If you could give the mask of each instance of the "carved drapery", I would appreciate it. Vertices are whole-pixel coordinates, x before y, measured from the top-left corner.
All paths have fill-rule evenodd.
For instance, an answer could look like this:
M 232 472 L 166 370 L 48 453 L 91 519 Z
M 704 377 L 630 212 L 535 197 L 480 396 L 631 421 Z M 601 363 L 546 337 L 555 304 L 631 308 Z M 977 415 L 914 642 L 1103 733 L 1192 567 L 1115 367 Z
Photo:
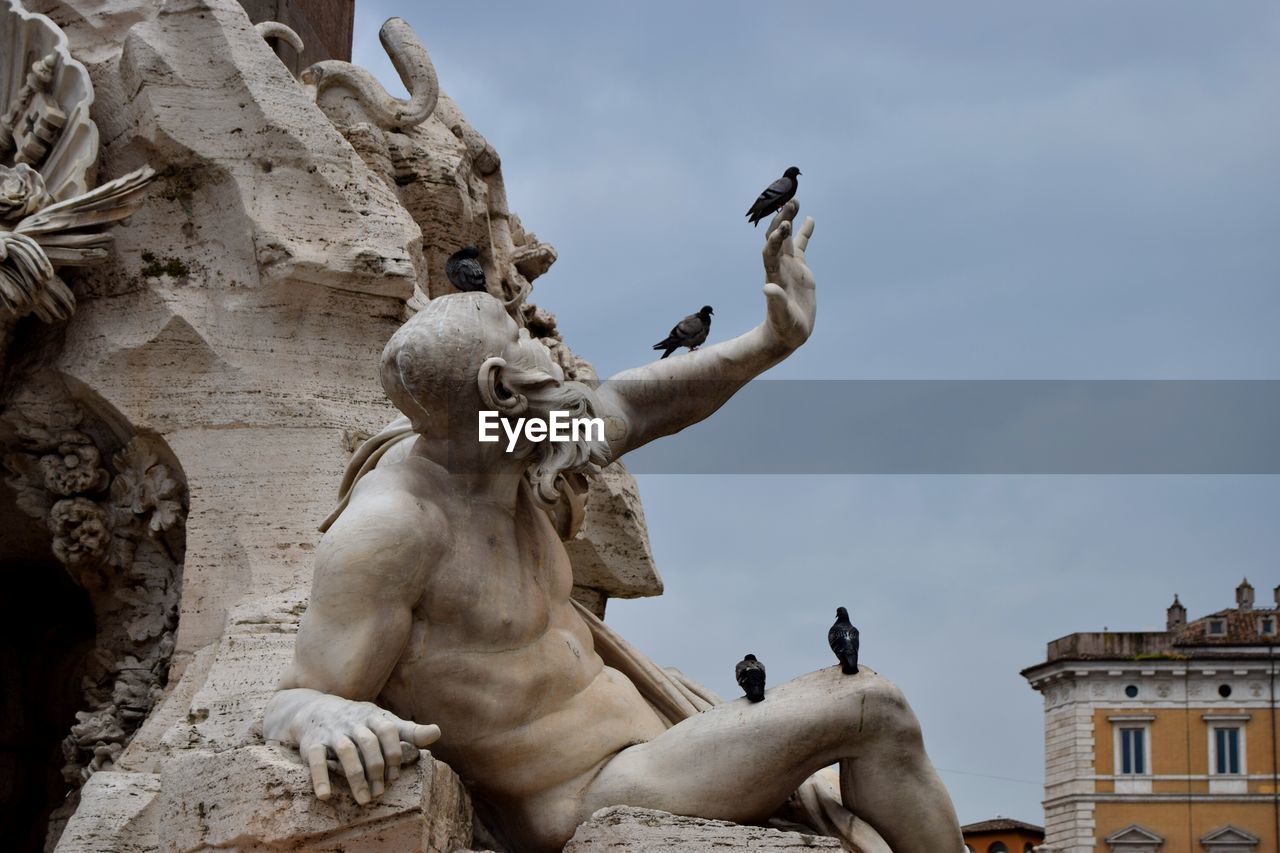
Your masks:
M 155 173 L 145 167 L 92 190 L 99 152 L 98 130 L 89 115 L 94 96 L 87 69 L 71 56 L 65 34 L 46 16 L 27 12 L 17 0 L 7 0 L 0 17 L 0 40 L 6 60 L 0 64 L 0 323 L 9 323 L 31 312 L 47 323 L 67 318 L 74 309 L 76 298 L 56 273 L 56 267 L 95 264 L 107 259 L 110 237 L 102 229 L 130 214 L 142 201 L 142 191 Z

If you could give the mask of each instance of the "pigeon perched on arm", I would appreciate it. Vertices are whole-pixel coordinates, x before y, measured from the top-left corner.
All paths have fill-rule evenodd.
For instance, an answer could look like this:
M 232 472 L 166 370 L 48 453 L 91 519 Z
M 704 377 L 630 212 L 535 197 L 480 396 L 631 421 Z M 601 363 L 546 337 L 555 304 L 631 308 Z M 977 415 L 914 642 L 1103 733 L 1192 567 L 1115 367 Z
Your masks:
M 752 654 L 748 654 L 735 666 L 735 675 L 737 683 L 743 690 L 747 698 L 753 703 L 763 701 L 765 690 L 765 666 Z
M 452 254 L 447 260 L 444 267 L 447 280 L 458 290 L 464 292 L 486 292 L 486 278 L 483 268 L 477 259 L 480 253 L 477 247 L 469 245 Z
M 759 196 L 749 209 L 746 216 L 753 225 L 758 227 L 759 221 L 781 209 L 796 193 L 798 186 L 797 178 L 801 173 L 797 167 L 792 166 L 787 169 L 782 177 L 770 184 Z
M 828 638 L 830 646 L 842 665 L 842 671 L 846 674 L 858 674 L 859 630 L 851 624 L 847 610 L 843 607 L 838 607 L 836 621 L 829 631 Z
M 692 351 L 707 340 L 713 312 L 711 306 L 703 306 L 698 313 L 689 315 L 679 322 L 665 339 L 651 347 L 655 350 L 665 350 L 660 358 L 665 359 L 682 345 Z

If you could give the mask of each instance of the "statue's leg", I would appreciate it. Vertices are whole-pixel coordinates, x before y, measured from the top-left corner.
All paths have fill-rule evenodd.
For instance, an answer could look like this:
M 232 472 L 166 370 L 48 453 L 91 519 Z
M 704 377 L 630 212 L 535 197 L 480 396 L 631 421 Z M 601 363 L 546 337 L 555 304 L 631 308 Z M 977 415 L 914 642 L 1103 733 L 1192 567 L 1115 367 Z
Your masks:
M 875 828 L 897 853 L 936 853 L 963 849 L 952 801 L 927 759 L 917 721 L 899 688 L 864 666 L 859 676 L 845 676 L 834 666 L 767 690 L 765 701 L 753 704 L 743 698 L 713 708 L 684 721 L 650 741 L 624 750 L 608 762 L 583 793 L 582 819 L 601 807 L 621 804 L 738 822 L 756 822 L 769 818 L 813 771 L 840 761 L 842 795 L 848 808 Z

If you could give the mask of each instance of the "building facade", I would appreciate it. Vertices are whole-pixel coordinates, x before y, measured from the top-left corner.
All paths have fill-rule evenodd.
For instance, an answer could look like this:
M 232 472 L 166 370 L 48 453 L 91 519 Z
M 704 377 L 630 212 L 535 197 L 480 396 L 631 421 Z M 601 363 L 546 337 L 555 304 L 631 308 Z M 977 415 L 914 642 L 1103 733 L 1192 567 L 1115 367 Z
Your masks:
M 962 831 L 966 853 L 1031 853 L 1041 845 L 1045 836 L 1043 827 L 1009 818 L 998 817 L 994 819 L 964 825 Z
M 1277 633 L 1280 622 L 1280 587 L 1276 587 L 1274 606 L 1255 607 L 1253 587 L 1246 580 L 1236 588 L 1236 606 L 1190 621 L 1178 597 L 1168 609 L 1166 631 L 1075 633 L 1049 643 L 1045 661 L 1022 671 L 1032 687 L 1045 696 L 1045 849 L 1057 853 L 1193 853 L 1280 853 L 1280 778 L 1277 774 Z

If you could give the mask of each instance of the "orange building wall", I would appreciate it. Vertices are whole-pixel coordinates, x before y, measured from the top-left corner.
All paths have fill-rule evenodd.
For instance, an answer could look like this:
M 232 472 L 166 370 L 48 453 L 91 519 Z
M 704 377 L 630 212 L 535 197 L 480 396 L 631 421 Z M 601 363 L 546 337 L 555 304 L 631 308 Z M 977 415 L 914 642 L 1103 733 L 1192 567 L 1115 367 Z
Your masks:
M 1261 839 L 1255 853 L 1278 853 L 1275 841 L 1275 805 L 1269 802 L 1251 803 L 1182 803 L 1098 803 L 1095 809 L 1097 853 L 1109 853 L 1110 849 L 1103 839 L 1112 833 L 1135 823 L 1163 835 L 1165 842 L 1161 850 L 1186 852 L 1203 850 L 1198 840 L 1207 833 L 1230 824 L 1250 832 Z
M 1274 748 L 1280 718 L 1269 709 L 1216 707 L 1211 710 L 1203 708 L 1169 709 L 1099 709 L 1094 712 L 1094 772 L 1100 776 L 1114 776 L 1114 716 L 1155 716 L 1148 723 L 1151 733 L 1150 768 L 1153 775 L 1202 777 L 1197 779 L 1152 779 L 1152 795 L 1208 795 L 1209 787 L 1208 717 L 1250 714 L 1250 720 L 1241 722 L 1244 728 L 1246 777 L 1264 776 L 1247 780 L 1248 796 L 1258 797 L 1276 794 Z M 1095 813 L 1097 852 L 1104 853 L 1108 850 L 1103 838 L 1134 823 L 1165 836 L 1165 850 L 1191 851 L 1200 849 L 1199 838 L 1230 823 L 1255 835 L 1261 840 L 1256 853 L 1280 853 L 1276 845 L 1278 804 L 1273 799 L 1250 802 L 1239 800 L 1190 801 L 1176 802 L 1097 802 Z M 1100 795 L 1114 792 L 1113 781 L 1098 779 L 1096 789 Z
M 1043 842 L 1043 836 L 1030 834 L 1024 831 L 1011 831 L 965 834 L 964 841 L 977 853 L 987 853 L 996 842 L 1003 842 L 1011 853 L 1023 853 L 1028 843 L 1034 846 Z
M 1112 717 L 1137 716 L 1156 716 L 1149 724 L 1151 728 L 1151 769 L 1154 775 L 1205 775 L 1209 773 L 1208 724 L 1203 717 L 1242 715 L 1249 714 L 1251 719 L 1244 723 L 1245 751 L 1245 768 L 1249 776 L 1273 772 L 1273 742 L 1280 726 L 1280 712 L 1273 721 L 1270 709 L 1238 709 L 1215 707 L 1212 711 L 1195 707 L 1188 709 L 1123 710 L 1099 709 L 1094 712 L 1094 772 L 1098 775 L 1114 775 L 1114 741 Z M 1273 792 L 1268 780 L 1266 792 Z M 1256 783 L 1250 783 L 1250 792 L 1254 791 Z

